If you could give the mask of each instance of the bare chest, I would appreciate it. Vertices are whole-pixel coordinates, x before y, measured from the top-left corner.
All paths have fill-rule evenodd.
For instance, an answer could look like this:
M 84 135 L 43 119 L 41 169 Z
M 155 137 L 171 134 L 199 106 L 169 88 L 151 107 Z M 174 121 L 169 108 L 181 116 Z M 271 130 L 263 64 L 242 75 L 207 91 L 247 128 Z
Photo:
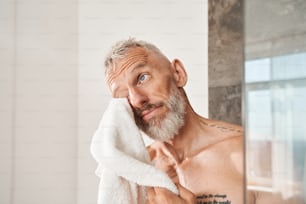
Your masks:
M 205 153 L 200 154 L 192 158 L 188 158 L 176 166 L 176 170 L 179 181 L 185 187 L 190 190 L 197 195 L 198 203 L 203 203 L 210 204 L 217 203 L 215 204 L 243 203 L 243 177 L 236 168 L 232 161 L 232 154 L 221 154 L 214 152 Z

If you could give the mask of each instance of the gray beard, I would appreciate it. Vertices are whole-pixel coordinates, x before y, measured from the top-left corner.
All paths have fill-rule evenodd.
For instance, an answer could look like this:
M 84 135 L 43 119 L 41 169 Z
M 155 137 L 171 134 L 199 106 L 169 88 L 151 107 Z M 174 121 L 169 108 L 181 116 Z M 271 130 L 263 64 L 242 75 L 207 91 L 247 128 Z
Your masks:
M 166 105 L 168 107 L 169 111 L 165 118 L 155 117 L 151 119 L 146 123 L 145 123 L 140 116 L 136 115 L 135 116 L 136 123 L 139 128 L 151 138 L 155 140 L 166 141 L 174 138 L 178 134 L 181 127 L 183 126 L 184 122 L 186 103 L 182 94 L 176 87 L 171 89 L 170 97 Z

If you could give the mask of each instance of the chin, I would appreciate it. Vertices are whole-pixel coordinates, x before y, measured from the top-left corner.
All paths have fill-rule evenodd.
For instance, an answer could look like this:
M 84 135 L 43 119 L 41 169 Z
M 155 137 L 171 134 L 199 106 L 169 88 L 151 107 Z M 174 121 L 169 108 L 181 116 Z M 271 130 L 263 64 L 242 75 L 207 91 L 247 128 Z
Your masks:
M 173 139 L 179 132 L 184 123 L 184 119 L 180 118 L 177 118 L 175 114 L 168 113 L 170 114 L 165 118 L 161 120 L 154 120 L 154 122 L 149 124 L 145 129 L 144 132 L 146 132 L 152 139 L 160 141 L 165 141 Z

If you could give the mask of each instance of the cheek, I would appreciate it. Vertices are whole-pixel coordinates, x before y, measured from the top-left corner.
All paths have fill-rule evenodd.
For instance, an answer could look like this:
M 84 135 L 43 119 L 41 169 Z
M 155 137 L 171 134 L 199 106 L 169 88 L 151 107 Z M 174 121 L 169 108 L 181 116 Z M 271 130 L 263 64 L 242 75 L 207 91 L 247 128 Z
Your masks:
M 169 78 L 167 79 L 158 81 L 160 82 L 158 83 L 152 84 L 150 87 L 150 88 L 152 99 L 156 97 L 160 98 L 158 99 L 166 100 L 168 99 L 170 94 L 171 94 L 171 87 L 173 87 L 174 86 L 173 81 Z

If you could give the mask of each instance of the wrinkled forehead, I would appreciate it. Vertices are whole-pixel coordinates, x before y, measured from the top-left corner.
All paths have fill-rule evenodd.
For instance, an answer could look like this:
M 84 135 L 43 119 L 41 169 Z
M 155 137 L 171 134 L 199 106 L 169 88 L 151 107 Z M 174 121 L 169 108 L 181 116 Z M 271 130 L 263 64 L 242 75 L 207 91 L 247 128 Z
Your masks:
M 140 47 L 132 47 L 134 48 L 129 48 L 124 55 L 117 58 L 113 60 L 112 68 L 110 70 L 107 74 L 106 79 L 107 77 L 107 83 L 110 85 L 114 79 L 118 77 L 120 75 L 125 71 L 129 69 L 134 68 L 139 66 L 143 66 L 147 64 L 150 51 Z

